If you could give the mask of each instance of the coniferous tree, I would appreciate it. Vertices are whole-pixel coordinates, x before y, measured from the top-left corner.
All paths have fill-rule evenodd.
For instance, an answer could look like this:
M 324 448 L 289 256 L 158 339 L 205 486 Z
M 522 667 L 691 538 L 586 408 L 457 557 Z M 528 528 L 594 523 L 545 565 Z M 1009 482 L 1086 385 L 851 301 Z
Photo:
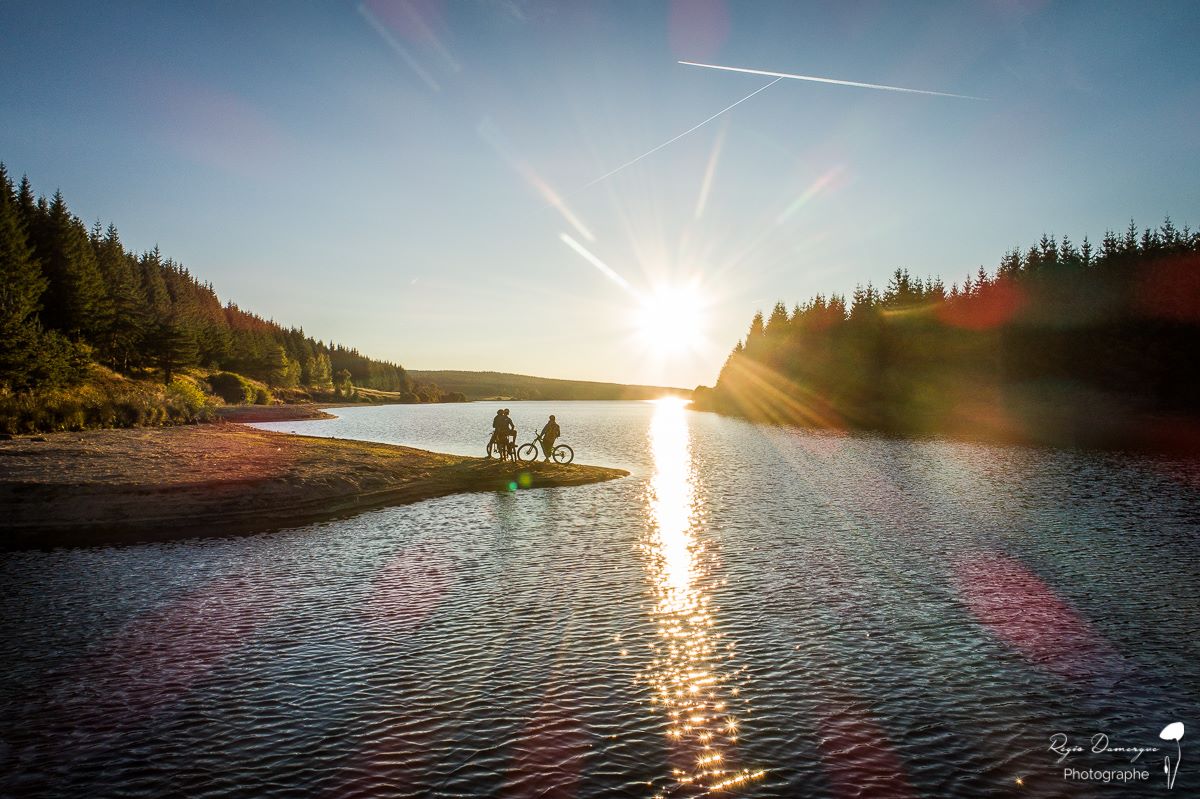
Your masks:
M 22 324 L 30 320 L 40 308 L 40 299 L 48 283 L 42 273 L 26 235 L 17 204 L 17 197 L 3 164 L 0 164 L 0 271 L 0 305 L 5 323 Z
M 783 302 L 777 302 L 773 309 L 768 319 L 765 327 L 765 331 L 768 336 L 779 337 L 786 335 L 789 321 L 789 317 L 787 309 Z
M 765 328 L 764 319 L 762 313 L 758 311 L 753 318 L 745 340 L 744 348 L 748 351 L 757 349 L 762 346 L 763 341 L 765 337 Z
M 265 364 L 266 374 L 266 382 L 275 387 L 284 388 L 294 388 L 298 386 L 301 371 L 299 364 L 288 356 L 286 349 L 282 344 L 276 344 L 270 347 Z
M 328 353 L 320 352 L 310 358 L 307 370 L 309 377 L 306 385 L 319 390 L 327 391 L 333 389 L 333 375 Z
M 1136 253 L 1138 248 L 1137 242 L 1138 234 L 1138 229 L 1135 222 L 1132 218 L 1126 230 L 1125 236 L 1122 242 L 1121 249 L 1123 253 L 1130 254 Z
M 176 371 L 197 364 L 198 351 L 194 340 L 184 325 L 177 318 L 169 317 L 157 325 L 154 330 L 154 352 L 158 368 L 162 370 L 164 383 L 168 385 L 173 381 Z
M 354 389 L 351 375 L 348 369 L 343 368 L 336 373 L 334 381 L 334 388 L 336 393 L 340 396 L 346 398 L 352 397 L 354 393 Z
M 97 353 L 101 361 L 118 370 L 127 371 L 139 360 L 138 353 L 149 326 L 145 295 L 140 277 L 136 271 L 137 264 L 123 248 L 115 227 L 110 224 L 104 234 L 100 235 L 98 222 L 91 239 L 98 267 L 105 281 L 112 313 L 108 324 L 97 339 Z
M 882 298 L 882 303 L 886 308 L 899 309 L 909 307 L 920 302 L 922 287 L 919 280 L 914 281 L 907 269 L 896 268 L 891 277 Z
M 0 163 L 0 343 L 0 385 L 22 388 L 28 385 L 36 371 L 41 334 L 36 315 L 40 307 L 40 299 L 47 285 L 27 240 L 18 205 L 18 199 L 4 166 Z
M 35 222 L 35 216 L 37 212 L 37 202 L 30 182 L 27 176 L 23 175 L 17 194 L 17 208 L 23 226 L 28 234 Z
M 52 203 L 43 211 L 39 208 L 36 215 L 41 217 L 39 223 L 34 225 L 32 237 L 36 255 L 48 280 L 47 290 L 43 296 L 42 321 L 45 327 L 58 330 L 74 338 L 93 340 L 101 334 L 111 318 L 112 311 L 88 236 L 81 222 L 70 213 L 60 192 L 56 192 Z

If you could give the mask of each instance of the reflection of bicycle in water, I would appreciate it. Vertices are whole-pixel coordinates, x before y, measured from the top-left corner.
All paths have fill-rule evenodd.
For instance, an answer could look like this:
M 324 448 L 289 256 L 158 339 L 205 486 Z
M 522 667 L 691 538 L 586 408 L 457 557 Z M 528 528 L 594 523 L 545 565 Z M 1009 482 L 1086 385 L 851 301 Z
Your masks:
M 539 444 L 543 444 L 543 439 L 541 433 L 536 433 L 534 441 L 521 446 L 517 452 L 518 458 L 524 461 L 532 461 L 537 460 L 539 453 Z M 574 454 L 572 448 L 564 444 L 556 444 L 550 454 L 554 461 L 561 464 L 570 464 L 573 460 Z

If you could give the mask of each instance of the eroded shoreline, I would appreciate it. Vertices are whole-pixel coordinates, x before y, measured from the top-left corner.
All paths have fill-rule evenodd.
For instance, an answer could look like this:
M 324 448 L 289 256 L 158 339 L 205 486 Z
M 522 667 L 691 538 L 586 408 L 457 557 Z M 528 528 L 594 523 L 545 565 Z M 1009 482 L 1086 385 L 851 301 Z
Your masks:
M 0 547 L 6 550 L 153 541 L 267 531 L 353 515 L 365 510 L 455 494 L 589 484 L 626 476 L 623 470 L 592 466 L 537 463 L 503 464 L 485 459 L 436 453 L 400 446 L 263 431 L 230 422 L 165 428 L 140 428 L 48 434 L 42 441 L 26 438 L 0 442 Z M 303 407 L 301 417 L 275 411 L 271 421 L 328 416 L 316 408 Z

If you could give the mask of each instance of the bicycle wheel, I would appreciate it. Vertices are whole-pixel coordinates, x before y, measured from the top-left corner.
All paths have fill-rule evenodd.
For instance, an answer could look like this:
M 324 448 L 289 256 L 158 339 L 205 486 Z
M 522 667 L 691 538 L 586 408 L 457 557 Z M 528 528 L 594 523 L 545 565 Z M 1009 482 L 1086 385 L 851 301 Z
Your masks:
M 489 441 L 486 452 L 487 452 L 486 457 L 489 459 L 501 457 L 501 448 L 493 441 Z
M 573 449 L 566 445 L 558 445 L 553 449 L 552 457 L 556 463 L 564 464 L 568 464 L 572 462 L 574 457 Z
M 531 461 L 536 460 L 538 452 L 536 445 L 532 443 L 528 443 L 521 446 L 517 453 L 517 457 L 522 461 Z

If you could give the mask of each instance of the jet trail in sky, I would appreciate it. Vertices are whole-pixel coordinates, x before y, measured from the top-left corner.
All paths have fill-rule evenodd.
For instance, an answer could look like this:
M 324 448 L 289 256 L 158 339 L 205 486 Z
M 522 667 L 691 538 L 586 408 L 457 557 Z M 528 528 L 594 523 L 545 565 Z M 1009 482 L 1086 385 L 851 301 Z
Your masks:
M 580 189 L 581 191 L 599 183 L 691 133 L 742 103 L 780 81 L 783 77 L 777 77 L 776 79 L 726 107 L 694 126 L 633 159 L 591 181 Z
M 678 64 L 705 68 L 773 77 L 774 80 L 717 112 L 694 126 L 623 164 L 596 178 L 576 191 L 582 191 L 607 179 L 695 131 L 783 79 L 791 79 L 880 90 L 974 100 L 986 101 L 986 98 L 951 93 L 858 82 L 769 71 L 700 63 L 680 60 Z
M 890 91 L 975 100 L 987 100 L 985 98 L 949 93 L 850 81 L 752 69 L 700 63 L 680 60 L 678 64 L 728 71 L 774 77 L 778 80 L 784 78 L 823 83 Z

